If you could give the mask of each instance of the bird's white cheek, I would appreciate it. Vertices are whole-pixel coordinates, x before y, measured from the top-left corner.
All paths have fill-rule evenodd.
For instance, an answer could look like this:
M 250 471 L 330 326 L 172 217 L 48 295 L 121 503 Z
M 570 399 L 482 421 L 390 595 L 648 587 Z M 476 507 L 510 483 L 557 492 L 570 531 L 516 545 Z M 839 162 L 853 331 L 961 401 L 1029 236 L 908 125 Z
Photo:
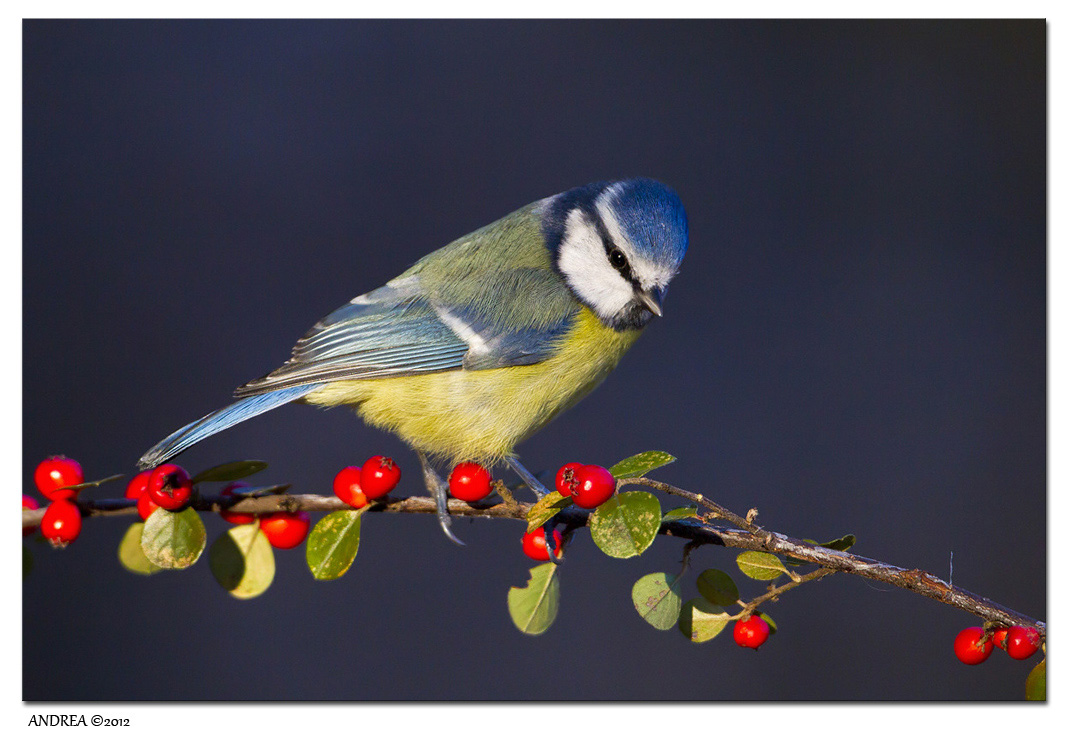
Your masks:
M 626 307 L 633 297 L 632 286 L 608 263 L 602 242 L 594 228 L 584 220 L 583 214 L 575 209 L 567 218 L 562 244 L 559 251 L 558 265 L 574 292 L 601 317 L 610 319 Z

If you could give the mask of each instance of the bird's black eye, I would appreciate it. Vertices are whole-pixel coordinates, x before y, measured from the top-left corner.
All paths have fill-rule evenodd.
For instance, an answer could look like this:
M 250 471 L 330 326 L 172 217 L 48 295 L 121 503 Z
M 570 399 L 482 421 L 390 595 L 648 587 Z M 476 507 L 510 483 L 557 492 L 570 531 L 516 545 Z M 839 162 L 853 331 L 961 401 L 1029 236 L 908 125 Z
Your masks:
M 628 265 L 628 260 L 621 250 L 615 247 L 609 253 L 609 261 L 614 268 L 623 271 L 627 269 Z

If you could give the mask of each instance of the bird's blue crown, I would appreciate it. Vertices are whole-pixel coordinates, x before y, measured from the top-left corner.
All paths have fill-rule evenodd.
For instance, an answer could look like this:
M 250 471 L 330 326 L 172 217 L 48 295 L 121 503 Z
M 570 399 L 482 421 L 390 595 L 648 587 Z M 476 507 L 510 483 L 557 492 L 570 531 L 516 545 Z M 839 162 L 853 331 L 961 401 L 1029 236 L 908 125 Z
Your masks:
M 645 178 L 635 178 L 616 181 L 598 182 L 575 188 L 552 197 L 544 213 L 543 230 L 547 246 L 555 253 L 561 245 L 567 217 L 575 209 L 581 209 L 594 220 L 599 219 L 595 204 L 606 192 L 615 189 L 608 202 L 625 234 L 635 245 L 644 249 L 645 255 L 655 263 L 676 268 L 684 257 L 687 247 L 688 231 L 687 218 L 682 202 L 674 190 L 656 180 Z

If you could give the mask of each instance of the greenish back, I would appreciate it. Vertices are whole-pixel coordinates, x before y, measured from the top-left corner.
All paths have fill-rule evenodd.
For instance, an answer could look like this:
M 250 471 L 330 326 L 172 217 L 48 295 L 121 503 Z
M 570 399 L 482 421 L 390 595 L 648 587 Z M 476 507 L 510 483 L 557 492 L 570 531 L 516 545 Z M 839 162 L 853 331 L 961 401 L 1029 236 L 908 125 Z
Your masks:
M 492 327 L 512 331 L 548 328 L 576 313 L 578 303 L 553 269 L 550 254 L 545 244 L 537 212 L 538 202 L 524 207 L 429 254 L 395 280 L 417 275 L 429 301 L 448 304 L 451 309 L 461 310 Z

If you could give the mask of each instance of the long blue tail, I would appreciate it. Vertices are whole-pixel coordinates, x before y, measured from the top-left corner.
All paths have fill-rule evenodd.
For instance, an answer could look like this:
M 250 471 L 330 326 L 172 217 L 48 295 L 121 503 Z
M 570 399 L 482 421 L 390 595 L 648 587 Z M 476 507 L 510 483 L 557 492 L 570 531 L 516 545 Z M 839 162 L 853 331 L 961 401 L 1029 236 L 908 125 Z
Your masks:
M 173 433 L 153 447 L 139 459 L 138 468 L 143 469 L 155 467 L 188 448 L 201 440 L 241 422 L 302 397 L 323 385 L 320 384 L 295 386 L 244 398 L 189 424 Z

